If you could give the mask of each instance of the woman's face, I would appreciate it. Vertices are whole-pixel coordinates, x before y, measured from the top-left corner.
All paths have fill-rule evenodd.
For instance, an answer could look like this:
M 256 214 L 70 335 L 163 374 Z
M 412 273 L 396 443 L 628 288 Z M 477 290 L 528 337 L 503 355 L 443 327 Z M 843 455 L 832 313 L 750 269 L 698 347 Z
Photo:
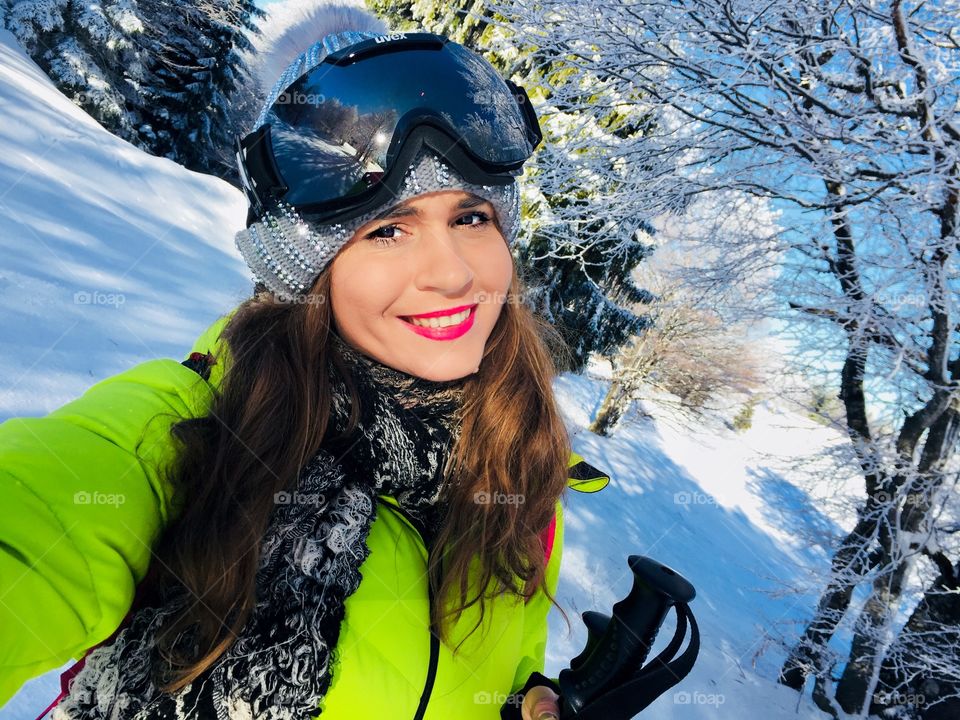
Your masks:
M 447 190 L 421 194 L 387 210 L 383 216 L 359 228 L 330 264 L 331 299 L 335 328 L 348 343 L 379 362 L 412 375 L 435 381 L 459 379 L 477 371 L 489 336 L 499 316 L 512 279 L 513 263 L 508 246 L 494 223 L 495 211 L 490 202 L 461 190 Z M 439 313 L 445 316 L 423 322 L 427 327 L 415 325 L 410 316 Z M 441 325 L 453 322 L 449 327 L 429 327 L 433 323 Z M 468 310 L 467 320 L 459 321 Z

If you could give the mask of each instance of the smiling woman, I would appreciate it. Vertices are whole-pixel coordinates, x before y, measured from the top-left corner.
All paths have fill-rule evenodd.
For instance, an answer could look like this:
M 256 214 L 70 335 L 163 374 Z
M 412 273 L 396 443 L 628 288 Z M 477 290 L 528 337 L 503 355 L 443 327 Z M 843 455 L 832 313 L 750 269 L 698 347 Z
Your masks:
M 488 720 L 521 715 L 519 695 L 537 686 L 537 715 L 555 711 L 557 683 L 543 676 L 548 614 L 556 593 L 563 535 L 561 494 L 597 473 L 574 454 L 551 387 L 566 352 L 558 332 L 529 309 L 511 251 L 521 218 L 517 178 L 542 136 L 524 90 L 502 79 L 483 58 L 444 37 L 427 33 L 384 34 L 382 23 L 354 7 L 314 15 L 313 42 L 280 74 L 252 131 L 237 142 L 237 158 L 249 205 L 247 224 L 235 241 L 255 280 L 254 294 L 211 326 L 182 363 L 155 359 L 98 384 L 71 405 L 28 425 L 0 425 L 1 474 L 12 476 L 4 506 L 17 509 L 0 527 L 0 567 L 25 578 L 0 604 L 0 692 L 71 657 L 85 657 L 53 714 L 56 720 L 200 718 L 390 718 Z M 109 513 L 97 505 L 65 501 L 67 490 L 107 492 L 117 486 L 129 500 Z M 63 529 L 52 553 L 37 528 Z
M 453 380 L 478 371 L 489 336 L 498 320 L 512 280 L 513 262 L 510 250 L 495 222 L 493 204 L 475 195 L 451 190 L 422 194 L 385 213 L 384 218 L 363 225 L 331 263 L 331 298 L 336 329 L 345 340 L 380 362 L 407 373 L 432 380 Z

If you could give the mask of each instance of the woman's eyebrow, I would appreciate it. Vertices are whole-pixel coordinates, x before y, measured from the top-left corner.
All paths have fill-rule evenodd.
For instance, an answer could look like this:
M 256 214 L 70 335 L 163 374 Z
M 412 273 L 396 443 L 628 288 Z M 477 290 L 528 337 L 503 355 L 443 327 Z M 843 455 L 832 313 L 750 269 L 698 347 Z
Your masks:
M 386 218 L 416 216 L 420 215 L 419 209 L 415 207 L 401 203 L 393 206 L 388 209 L 374 218 L 374 220 L 381 220 Z M 488 202 L 489 201 L 473 193 L 468 193 L 467 196 L 459 201 L 455 209 L 466 209 L 478 206 Z

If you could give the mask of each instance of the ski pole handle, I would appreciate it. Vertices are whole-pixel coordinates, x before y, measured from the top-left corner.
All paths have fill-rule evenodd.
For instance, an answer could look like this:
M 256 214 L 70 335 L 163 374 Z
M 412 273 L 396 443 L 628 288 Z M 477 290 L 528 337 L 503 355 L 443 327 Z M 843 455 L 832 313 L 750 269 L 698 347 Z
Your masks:
M 570 667 L 561 671 L 557 680 L 561 688 L 562 717 L 573 717 L 592 700 L 627 681 L 643 664 L 669 609 L 676 603 L 689 603 L 696 595 L 692 585 L 678 573 L 667 566 L 643 556 L 631 555 L 627 560 L 635 578 L 628 596 L 613 606 L 612 617 L 593 612 L 582 613 L 588 632 L 588 639 L 584 651 L 570 662 Z

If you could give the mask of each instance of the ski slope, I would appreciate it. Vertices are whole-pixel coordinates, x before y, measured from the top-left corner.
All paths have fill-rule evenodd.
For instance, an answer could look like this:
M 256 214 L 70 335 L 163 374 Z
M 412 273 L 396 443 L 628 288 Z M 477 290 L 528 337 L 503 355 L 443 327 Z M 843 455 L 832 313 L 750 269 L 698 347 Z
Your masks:
M 248 296 L 253 284 L 232 240 L 246 217 L 242 193 L 219 179 L 186 171 L 172 162 L 150 156 L 109 134 L 56 90 L 5 30 L 0 33 L 0 262 L 0 418 L 43 415 L 77 396 L 97 381 L 152 357 L 183 357 L 198 334 L 216 317 Z M 792 475 L 791 464 L 842 438 L 822 426 L 769 405 L 758 406 L 752 428 L 741 435 L 719 425 L 696 433 L 684 432 L 670 416 L 642 417 L 634 413 L 607 439 L 585 431 L 606 390 L 603 366 L 593 366 L 585 376 L 559 376 L 555 385 L 577 452 L 612 476 L 611 484 L 599 494 L 568 494 L 565 543 L 559 597 L 572 623 L 572 634 L 553 610 L 546 671 L 554 677 L 583 647 L 585 632 L 578 613 L 590 609 L 606 611 L 630 589 L 626 560 L 629 554 L 647 554 L 685 574 L 699 590 L 693 608 L 701 624 L 703 648 L 697 667 L 676 691 L 664 695 L 642 715 L 652 720 L 821 718 L 821 712 L 772 681 L 783 655 L 774 638 L 810 613 L 815 599 L 808 594 L 782 593 L 828 563 L 825 548 L 801 540 L 798 527 L 834 533 L 836 520 L 825 516 Z M 58 694 L 59 678 L 56 670 L 29 683 L 0 712 L 2 720 L 30 720 Z
M 0 417 L 44 414 L 78 395 L 94 381 L 113 374 L 141 360 L 177 354 L 224 308 L 241 300 L 253 288 L 246 267 L 233 246 L 233 234 L 244 225 L 245 203 L 241 192 L 214 177 L 188 172 L 173 162 L 153 157 L 112 135 L 57 91 L 5 29 L 0 40 L 0 146 L 0 304 L 4 309 L 0 322 L 0 378 Z

